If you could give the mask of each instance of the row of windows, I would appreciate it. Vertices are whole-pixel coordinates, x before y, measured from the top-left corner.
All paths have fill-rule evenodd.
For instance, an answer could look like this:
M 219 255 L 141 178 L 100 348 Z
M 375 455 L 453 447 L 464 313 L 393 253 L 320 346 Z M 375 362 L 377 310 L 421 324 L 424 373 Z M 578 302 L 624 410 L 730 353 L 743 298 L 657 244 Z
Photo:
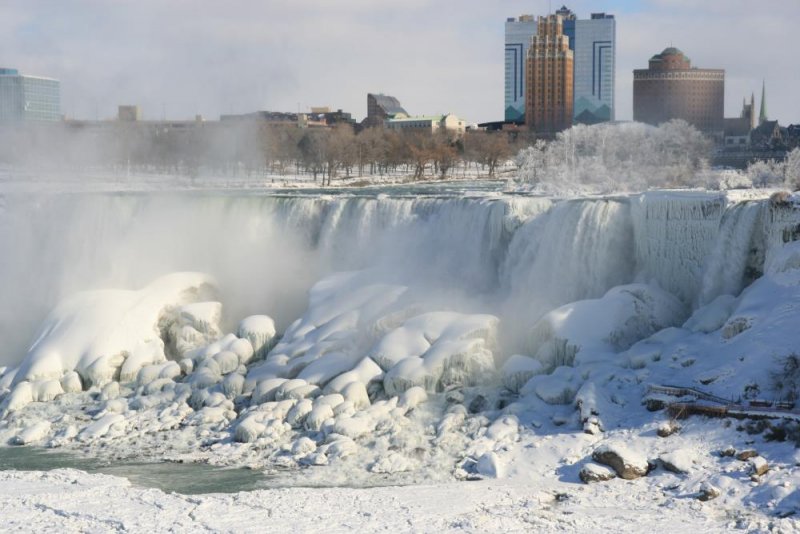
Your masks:
M 641 80 L 674 79 L 680 79 L 713 82 L 724 81 L 724 72 L 717 73 L 703 72 L 669 72 L 665 73 L 659 72 L 655 73 L 648 71 L 641 72 L 639 71 L 634 71 L 634 80 Z

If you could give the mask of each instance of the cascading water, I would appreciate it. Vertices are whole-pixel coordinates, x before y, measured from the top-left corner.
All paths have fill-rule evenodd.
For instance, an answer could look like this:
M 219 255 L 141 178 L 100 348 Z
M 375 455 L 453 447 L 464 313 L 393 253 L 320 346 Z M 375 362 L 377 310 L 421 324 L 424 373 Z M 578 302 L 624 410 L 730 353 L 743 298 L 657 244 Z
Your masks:
M 702 276 L 701 289 L 696 304 L 700 306 L 708 304 L 721 295 L 736 295 L 746 282 L 748 263 L 752 262 L 753 251 L 757 248 L 755 231 L 766 205 L 759 202 L 743 202 L 730 206 L 723 215 L 719 231 Z
M 631 279 L 634 266 L 632 261 L 632 230 L 629 204 L 625 201 L 609 200 L 576 200 L 557 203 L 544 217 L 531 219 L 514 234 L 503 269 L 503 276 L 512 300 L 518 301 L 517 312 L 522 311 L 525 301 L 537 303 L 527 308 L 532 320 L 536 320 L 536 315 L 570 301 L 600 296 L 611 287 L 622 284 Z
M 309 287 L 328 273 L 365 268 L 381 281 L 449 290 L 469 298 L 471 310 L 499 314 L 504 322 L 518 322 L 520 333 L 551 308 L 578 299 L 598 297 L 613 286 L 636 281 L 653 282 L 689 303 L 705 303 L 718 294 L 741 292 L 755 239 L 769 255 L 769 243 L 785 241 L 798 223 L 794 209 L 775 210 L 762 201 L 728 205 L 724 195 L 668 192 L 613 199 L 554 200 L 516 196 L 450 197 L 324 196 L 289 196 L 236 193 L 168 194 L 8 194 L 0 205 L 0 334 L 4 342 L 0 363 L 19 362 L 38 322 L 63 297 L 79 290 L 104 287 L 135 288 L 168 271 L 191 270 L 208 272 L 218 280 L 229 322 L 253 313 L 273 314 L 281 331 L 303 312 Z M 444 309 L 465 305 L 457 300 L 441 303 Z

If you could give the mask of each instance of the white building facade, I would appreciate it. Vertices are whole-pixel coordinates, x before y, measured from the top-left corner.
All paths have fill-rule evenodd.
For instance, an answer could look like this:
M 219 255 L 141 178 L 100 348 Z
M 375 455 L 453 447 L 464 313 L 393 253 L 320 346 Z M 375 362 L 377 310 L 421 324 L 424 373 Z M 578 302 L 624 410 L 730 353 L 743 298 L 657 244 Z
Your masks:
M 400 131 L 421 131 L 429 133 L 434 133 L 442 131 L 458 136 L 463 135 L 466 130 L 466 122 L 453 114 L 428 116 L 387 119 L 384 125 L 389 129 Z

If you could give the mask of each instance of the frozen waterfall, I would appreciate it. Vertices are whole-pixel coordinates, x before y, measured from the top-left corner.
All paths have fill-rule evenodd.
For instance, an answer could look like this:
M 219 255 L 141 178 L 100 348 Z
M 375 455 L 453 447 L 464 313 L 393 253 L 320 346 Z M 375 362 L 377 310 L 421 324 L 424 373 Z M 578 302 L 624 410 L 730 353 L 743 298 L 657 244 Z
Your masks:
M 302 314 L 310 286 L 333 271 L 365 270 L 376 283 L 400 283 L 436 296 L 444 309 L 511 316 L 527 327 L 552 308 L 580 299 L 597 298 L 613 287 L 634 282 L 652 283 L 690 305 L 705 304 L 720 294 L 736 294 L 760 272 L 774 245 L 796 237 L 798 221 L 796 209 L 764 201 L 734 202 L 719 193 L 656 192 L 624 197 L 565 200 L 518 196 L 314 196 L 217 192 L 213 193 L 51 194 L 8 193 L 0 199 L 0 336 L 4 341 L 0 364 L 14 364 L 22 358 L 36 326 L 61 299 L 83 289 L 140 287 L 158 276 L 175 271 L 199 271 L 211 274 L 218 282 L 229 326 L 249 314 L 270 313 L 281 331 Z

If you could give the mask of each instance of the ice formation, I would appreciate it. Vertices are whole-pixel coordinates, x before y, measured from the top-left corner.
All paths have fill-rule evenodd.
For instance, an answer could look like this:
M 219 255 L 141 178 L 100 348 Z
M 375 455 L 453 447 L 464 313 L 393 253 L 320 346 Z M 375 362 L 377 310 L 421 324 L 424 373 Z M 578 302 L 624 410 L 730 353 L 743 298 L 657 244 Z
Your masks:
M 203 274 L 181 273 L 162 277 L 140 291 L 102 290 L 79 294 L 59 305 L 42 325 L 24 361 L 16 371 L 13 384 L 26 380 L 58 379 L 67 372 L 77 371 L 84 381 L 101 384 L 109 380 L 131 358 L 136 365 L 156 363 L 165 360 L 160 330 L 176 320 L 169 315 L 185 316 L 182 306 L 213 292 L 214 286 L 213 280 Z
M 97 452 L 134 446 L 140 451 L 265 468 L 336 465 L 346 477 L 382 476 L 480 478 L 558 475 L 568 480 L 612 481 L 612 477 L 682 476 L 684 491 L 700 491 L 698 476 L 724 460 L 709 460 L 685 428 L 658 438 L 658 416 L 646 410 L 650 383 L 702 388 L 735 401 L 765 395 L 785 359 L 796 352 L 800 254 L 795 243 L 800 215 L 794 204 L 699 192 L 658 192 L 624 197 L 559 201 L 522 197 L 437 198 L 279 197 L 186 201 L 194 208 L 202 205 L 221 227 L 241 229 L 217 245 L 212 258 L 193 250 L 209 274 L 176 272 L 135 286 L 133 276 L 117 273 L 130 289 L 83 291 L 52 307 L 27 355 L 0 369 L 0 438 L 10 443 L 87 448 Z M 144 226 L 173 201 L 115 198 L 112 206 L 139 210 Z M 79 201 L 74 212 L 52 200 L 74 223 L 87 202 L 95 216 L 108 208 L 95 199 Z M 134 231 L 115 237 L 130 246 L 145 239 Z M 238 273 L 219 257 L 234 259 L 248 277 Z M 99 248 L 113 251 L 112 238 L 99 237 Z M 732 483 L 721 475 L 712 480 L 714 487 Z M 790 476 L 771 469 L 761 477 Z M 262 231 L 277 241 L 261 245 Z M 34 290 L 31 301 L 47 304 Z M 682 445 L 665 449 L 665 439 Z M 783 396 L 793 387 L 783 380 Z

